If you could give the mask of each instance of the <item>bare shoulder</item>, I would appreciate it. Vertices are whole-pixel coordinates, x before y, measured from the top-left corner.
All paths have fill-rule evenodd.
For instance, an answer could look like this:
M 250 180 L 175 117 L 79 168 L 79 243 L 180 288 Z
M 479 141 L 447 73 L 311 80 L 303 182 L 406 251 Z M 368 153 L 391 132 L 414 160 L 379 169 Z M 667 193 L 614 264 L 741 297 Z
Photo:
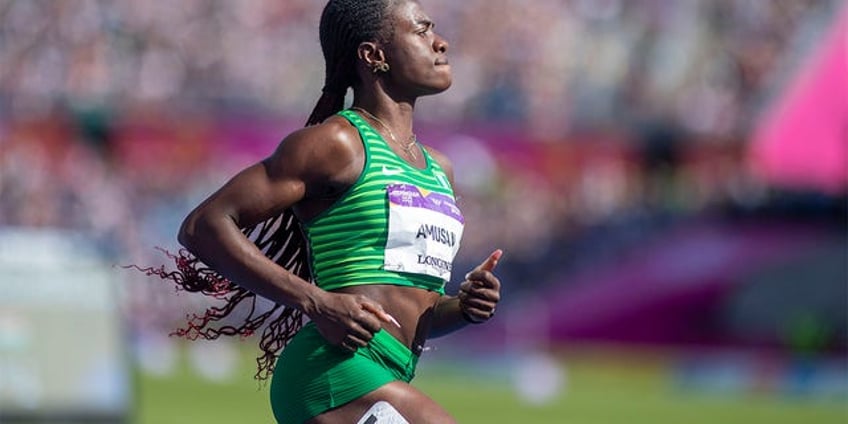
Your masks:
M 307 179 L 329 177 L 364 157 L 364 151 L 356 129 L 343 118 L 334 116 L 327 119 L 324 123 L 300 129 L 293 132 L 282 140 L 276 150 L 266 161 L 269 169 L 287 173 L 295 173 Z
M 358 136 L 355 128 L 342 118 L 333 116 L 320 124 L 307 127 L 294 131 L 281 141 L 274 155 L 286 155 L 305 156 L 316 158 L 335 153 L 344 153 L 361 145 L 358 141 Z

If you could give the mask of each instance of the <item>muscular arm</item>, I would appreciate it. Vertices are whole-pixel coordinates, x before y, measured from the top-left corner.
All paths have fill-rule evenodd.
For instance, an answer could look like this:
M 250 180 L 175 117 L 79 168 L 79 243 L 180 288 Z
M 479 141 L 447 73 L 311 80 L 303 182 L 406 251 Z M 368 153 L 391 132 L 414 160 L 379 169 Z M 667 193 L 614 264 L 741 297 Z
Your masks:
M 285 139 L 270 157 L 240 172 L 189 214 L 182 224 L 178 238 L 185 247 L 201 260 L 224 276 L 253 292 L 278 303 L 297 308 L 309 314 L 315 311 L 323 291 L 282 268 L 264 255 L 255 245 L 242 234 L 241 229 L 275 216 L 285 209 L 307 201 L 311 192 L 319 191 L 331 181 L 345 178 L 339 173 L 344 173 L 350 162 L 355 162 L 355 154 L 343 151 L 347 145 L 344 132 L 338 124 L 325 124 L 297 131 Z
M 236 198 L 245 196 L 246 187 L 256 187 L 255 181 L 267 180 L 267 167 L 263 164 L 257 164 L 245 170 L 234 178 L 223 188 L 189 215 L 183 223 L 178 240 L 190 251 L 201 260 L 227 278 L 263 297 L 305 311 L 314 306 L 317 289 L 307 282 L 286 271 L 269 259 L 251 242 L 241 233 L 240 228 L 246 227 L 244 217 L 230 202 Z
M 237 284 L 265 298 L 303 311 L 316 325 L 322 336 L 332 344 L 351 350 L 365 346 L 381 327 L 381 322 L 392 322 L 380 304 L 362 295 L 327 292 L 292 274 L 269 259 L 240 230 L 275 216 L 288 207 L 296 207 L 300 219 L 308 219 L 323 210 L 342 187 L 348 187 L 360 176 L 364 161 L 364 152 L 355 132 L 342 118 L 331 118 L 323 124 L 297 131 L 285 139 L 275 153 L 265 160 L 242 171 L 190 213 L 181 226 L 178 239 L 185 247 L 206 264 Z

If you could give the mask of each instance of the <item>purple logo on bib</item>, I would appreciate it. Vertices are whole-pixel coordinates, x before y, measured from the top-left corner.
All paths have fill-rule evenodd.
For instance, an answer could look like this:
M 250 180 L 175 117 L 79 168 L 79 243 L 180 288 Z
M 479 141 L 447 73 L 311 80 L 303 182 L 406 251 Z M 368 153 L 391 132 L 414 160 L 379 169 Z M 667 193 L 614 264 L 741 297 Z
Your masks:
M 464 218 L 452 197 L 443 193 L 431 192 L 426 195 L 416 186 L 409 184 L 391 184 L 386 187 L 390 204 L 407 207 L 423 208 L 444 214 L 464 224 Z

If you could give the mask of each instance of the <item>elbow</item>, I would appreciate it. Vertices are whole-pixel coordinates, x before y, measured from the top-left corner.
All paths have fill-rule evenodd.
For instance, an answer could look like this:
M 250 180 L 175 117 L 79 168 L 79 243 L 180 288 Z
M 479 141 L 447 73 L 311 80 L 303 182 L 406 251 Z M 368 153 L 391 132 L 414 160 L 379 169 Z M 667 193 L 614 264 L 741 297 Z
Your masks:
M 228 214 L 212 209 L 201 207 L 192 211 L 183 221 L 178 232 L 177 240 L 183 247 L 196 256 L 201 256 L 201 250 L 205 250 L 204 246 L 219 245 L 224 242 L 230 232 L 230 228 L 236 229 L 235 221 Z
M 195 254 L 195 246 L 197 245 L 199 236 L 198 228 L 201 220 L 197 211 L 193 211 L 183 221 L 178 232 L 177 239 L 182 246 L 191 252 Z

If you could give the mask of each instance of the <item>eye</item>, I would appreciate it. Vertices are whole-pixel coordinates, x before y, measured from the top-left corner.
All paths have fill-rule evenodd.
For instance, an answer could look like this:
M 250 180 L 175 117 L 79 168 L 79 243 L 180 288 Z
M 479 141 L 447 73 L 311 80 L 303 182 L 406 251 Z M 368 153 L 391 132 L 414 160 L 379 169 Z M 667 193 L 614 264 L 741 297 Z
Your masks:
M 416 34 L 421 36 L 425 36 L 433 30 L 435 25 L 431 22 L 427 21 L 419 23 L 421 24 L 419 28 L 416 32 Z

